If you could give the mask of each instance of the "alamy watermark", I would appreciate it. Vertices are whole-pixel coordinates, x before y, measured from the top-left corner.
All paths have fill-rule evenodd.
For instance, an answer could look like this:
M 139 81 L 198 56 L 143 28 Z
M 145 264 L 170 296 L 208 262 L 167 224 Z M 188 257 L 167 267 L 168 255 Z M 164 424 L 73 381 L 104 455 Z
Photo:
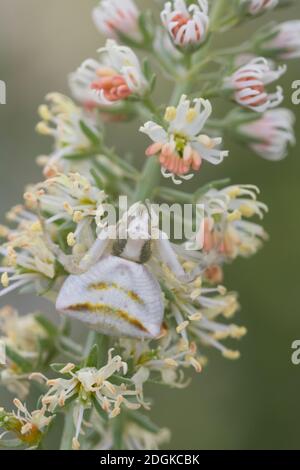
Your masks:
M 300 103 L 300 80 L 295 80 L 292 84 L 292 89 L 295 90 L 292 94 L 292 103 L 295 105 L 299 105 Z
M 291 360 L 294 365 L 299 365 L 300 363 L 300 340 L 294 340 L 291 346 L 293 352 L 291 356 Z
M 170 205 L 166 204 L 154 204 L 149 202 L 139 203 L 133 206 L 130 206 L 127 196 L 120 196 L 117 205 L 109 204 L 103 204 L 96 214 L 96 223 L 99 230 L 98 239 L 107 238 L 112 240 L 132 238 L 133 239 L 149 239 L 156 240 L 164 238 L 180 241 L 185 240 L 191 240 L 197 238 L 199 245 L 199 249 L 204 245 L 204 231 L 205 209 L 203 204 L 175 204 Z
M 6 104 L 6 83 L 2 80 L 0 80 L 0 105 Z

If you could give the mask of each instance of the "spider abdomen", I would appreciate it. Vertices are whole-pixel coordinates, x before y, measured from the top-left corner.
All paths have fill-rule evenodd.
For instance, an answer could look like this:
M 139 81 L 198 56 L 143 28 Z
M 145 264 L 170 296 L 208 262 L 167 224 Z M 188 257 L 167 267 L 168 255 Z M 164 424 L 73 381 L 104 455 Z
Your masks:
M 114 256 L 109 256 L 104 258 L 82 275 L 70 275 L 63 285 L 57 299 L 56 309 L 87 324 L 92 328 L 102 333 L 114 336 L 144 337 L 149 338 L 158 336 L 160 332 L 164 311 L 161 290 L 159 285 L 146 266 Z

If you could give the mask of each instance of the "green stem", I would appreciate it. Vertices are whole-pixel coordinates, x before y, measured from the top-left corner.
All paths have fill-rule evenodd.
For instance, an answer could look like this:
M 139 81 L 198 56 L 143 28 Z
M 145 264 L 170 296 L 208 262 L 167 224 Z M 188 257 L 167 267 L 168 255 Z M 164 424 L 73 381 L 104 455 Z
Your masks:
M 107 360 L 107 356 L 109 347 L 109 337 L 105 335 L 97 333 L 96 336 L 96 343 L 98 346 L 99 353 L 98 362 L 98 368 L 102 367 L 106 364 Z
M 142 174 L 141 178 L 137 186 L 134 196 L 134 202 L 142 201 L 143 202 L 149 197 L 150 197 L 154 188 L 160 180 L 160 165 L 158 161 L 155 157 L 147 158 Z
M 213 33 L 214 32 L 218 31 L 223 24 L 224 18 L 228 17 L 228 8 L 230 8 L 228 0 L 215 0 L 211 11 L 210 18 L 210 29 Z
M 74 409 L 73 405 L 70 405 L 65 415 L 64 422 L 64 427 L 61 441 L 60 450 L 71 450 L 72 448 L 72 441 L 75 434 L 75 427 L 74 423 L 73 414 Z
M 192 203 L 193 201 L 193 195 L 174 189 L 165 187 L 159 187 L 155 189 L 155 196 L 159 197 L 169 202 Z
M 157 62 L 165 74 L 167 79 L 171 80 L 177 79 L 179 78 L 177 72 L 176 68 L 173 63 L 168 60 L 168 58 L 163 56 L 162 52 L 158 51 L 157 51 L 152 47 L 151 51 L 153 55 L 153 57 Z
M 233 55 L 241 53 L 250 52 L 251 52 L 252 48 L 252 46 L 251 42 L 247 41 L 238 46 L 230 48 L 219 49 L 216 53 L 216 55 L 221 56 L 221 57 L 225 55 Z
M 149 111 L 151 113 L 156 116 L 157 114 L 157 108 L 150 98 L 148 97 L 150 96 L 146 96 L 143 101 L 143 103 L 145 106 Z
M 194 193 L 193 197 L 195 201 L 199 200 L 205 193 L 211 189 L 217 189 L 222 188 L 230 184 L 230 180 L 229 178 L 225 178 L 225 179 L 214 181 L 210 183 L 207 184 Z
M 213 57 L 212 56 L 208 56 L 202 61 L 197 62 L 194 66 L 192 66 L 190 70 L 186 76 L 185 79 L 186 80 L 185 85 L 186 87 L 186 82 L 188 82 L 194 79 L 197 74 L 204 68 L 205 68 L 207 64 L 211 62 L 213 59 Z
M 109 158 L 115 163 L 121 167 L 126 173 L 127 177 L 131 178 L 135 180 L 139 178 L 139 174 L 135 167 L 125 160 L 119 157 L 114 151 L 114 150 L 107 147 L 103 147 L 101 150 L 104 155 Z
M 161 116 L 159 112 L 158 111 L 157 107 L 152 101 L 149 96 L 145 96 L 143 100 L 139 105 L 138 107 L 142 115 L 147 119 L 155 119 L 157 123 L 163 125 L 163 121 Z
M 216 130 L 224 129 L 225 126 L 226 128 L 227 123 L 226 119 L 209 119 L 209 121 L 207 121 L 206 126 L 207 127 L 211 129 L 218 129 Z
M 124 421 L 124 415 L 123 417 L 122 414 L 113 419 L 112 424 L 113 432 L 114 450 L 122 450 L 123 446 L 123 441 Z
M 170 100 L 170 105 L 176 106 L 178 103 L 180 99 L 183 94 L 187 93 L 190 86 L 190 84 L 187 79 L 187 81 L 182 82 L 178 83 L 173 92 L 172 96 Z
M 84 349 L 84 357 L 87 357 L 89 354 L 91 350 L 96 342 L 97 333 L 94 331 L 90 331 L 88 334 L 86 342 Z
M 199 96 L 200 96 L 204 99 L 207 99 L 214 98 L 220 95 L 220 91 L 222 91 L 221 86 L 221 84 L 219 87 L 211 88 L 206 90 L 204 89 Z

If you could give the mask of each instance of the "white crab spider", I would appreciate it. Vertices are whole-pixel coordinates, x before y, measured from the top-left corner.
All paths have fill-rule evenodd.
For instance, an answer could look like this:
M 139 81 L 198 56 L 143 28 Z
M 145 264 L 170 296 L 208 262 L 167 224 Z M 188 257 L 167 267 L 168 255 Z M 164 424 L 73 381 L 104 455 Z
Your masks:
M 72 273 L 65 281 L 59 293 L 56 303 L 57 310 L 83 322 L 92 328 L 104 334 L 115 336 L 124 336 L 140 338 L 154 338 L 160 335 L 164 313 L 164 307 L 161 289 L 159 283 L 145 264 L 149 261 L 153 253 L 159 261 L 167 265 L 177 277 L 183 278 L 185 274 L 165 234 L 159 231 L 159 238 L 152 239 L 149 230 L 150 215 L 146 207 L 138 203 L 132 207 L 127 215 L 128 228 L 122 232 L 122 219 L 119 225 L 119 235 L 125 238 L 111 239 L 108 228 L 101 234 L 77 268 L 70 262 L 70 257 L 60 253 L 59 258 L 68 271 Z

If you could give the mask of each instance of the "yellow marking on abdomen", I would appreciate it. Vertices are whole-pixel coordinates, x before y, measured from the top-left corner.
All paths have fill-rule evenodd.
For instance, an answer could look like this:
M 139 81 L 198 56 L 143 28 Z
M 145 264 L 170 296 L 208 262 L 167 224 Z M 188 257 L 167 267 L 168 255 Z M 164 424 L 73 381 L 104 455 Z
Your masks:
M 106 304 L 93 304 L 89 302 L 84 302 L 86 303 L 81 303 L 72 305 L 67 308 L 67 310 L 78 312 L 85 310 L 87 310 L 92 313 L 100 313 L 104 315 L 109 315 L 113 314 L 144 332 L 149 333 L 148 331 L 140 321 L 132 317 L 127 311 L 120 309 L 115 308 Z
M 104 290 L 115 289 L 124 293 L 132 300 L 140 304 L 140 305 L 144 305 L 144 302 L 142 298 L 135 292 L 131 290 L 128 290 L 122 287 L 115 283 L 107 284 L 109 283 L 99 282 L 101 283 L 96 283 L 89 285 L 88 289 L 93 290 Z

